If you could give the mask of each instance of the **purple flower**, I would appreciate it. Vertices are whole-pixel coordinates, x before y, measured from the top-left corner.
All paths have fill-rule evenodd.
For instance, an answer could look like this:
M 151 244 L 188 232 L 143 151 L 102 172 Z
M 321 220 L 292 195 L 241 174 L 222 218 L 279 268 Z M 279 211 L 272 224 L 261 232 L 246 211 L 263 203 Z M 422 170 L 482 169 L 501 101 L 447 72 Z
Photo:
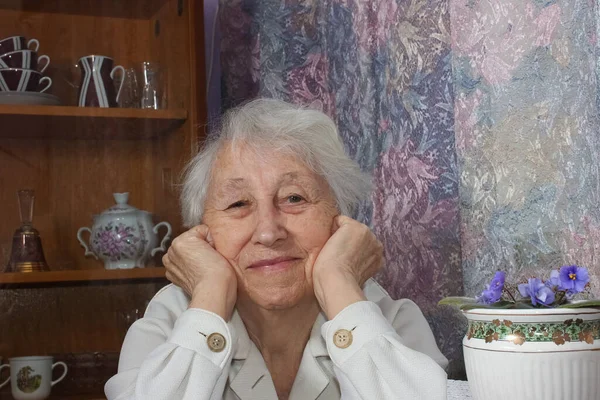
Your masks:
M 553 270 L 550 275 L 550 277 L 546 283 L 549 287 L 554 288 L 560 285 L 559 271 L 557 270 Z
M 483 292 L 476 298 L 477 301 L 484 304 L 492 304 L 497 302 L 500 300 L 504 286 L 505 280 L 505 273 L 502 271 L 497 271 L 494 277 Z
M 521 296 L 525 298 L 530 297 L 531 299 L 531 303 L 535 306 L 539 304 L 549 306 L 554 302 L 555 298 L 554 292 L 545 284 L 538 278 L 530 278 L 526 284 L 519 284 L 518 287 Z
M 570 266 L 564 266 L 560 268 L 559 277 L 559 289 L 567 291 L 567 293 L 572 294 L 583 292 L 585 288 L 590 279 L 587 268 L 583 267 L 579 267 L 576 265 L 572 265 Z
M 491 304 L 495 303 L 500 300 L 502 292 L 498 292 L 486 289 L 480 295 L 476 297 L 477 302 L 484 304 Z
M 503 290 L 505 282 L 505 272 L 501 271 L 497 271 L 488 288 L 488 289 L 501 292 Z

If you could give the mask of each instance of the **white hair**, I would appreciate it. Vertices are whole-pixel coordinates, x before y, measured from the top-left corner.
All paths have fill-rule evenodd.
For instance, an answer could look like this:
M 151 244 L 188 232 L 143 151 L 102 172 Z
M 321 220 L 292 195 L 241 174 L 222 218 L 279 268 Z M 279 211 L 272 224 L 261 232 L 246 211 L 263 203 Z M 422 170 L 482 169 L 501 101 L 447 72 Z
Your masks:
M 202 219 L 207 192 L 212 174 L 212 169 L 219 154 L 226 144 L 234 146 L 238 143 L 248 146 L 259 155 L 267 155 L 274 152 L 294 156 L 327 182 L 336 201 L 338 209 L 341 214 L 350 216 L 360 201 L 366 197 L 371 189 L 371 178 L 361 170 L 357 163 L 347 156 L 333 120 L 322 112 L 297 106 L 276 99 L 256 99 L 229 111 L 224 115 L 220 132 L 207 141 L 203 148 L 189 163 L 184 174 L 181 202 L 184 224 L 188 227 L 198 225 Z

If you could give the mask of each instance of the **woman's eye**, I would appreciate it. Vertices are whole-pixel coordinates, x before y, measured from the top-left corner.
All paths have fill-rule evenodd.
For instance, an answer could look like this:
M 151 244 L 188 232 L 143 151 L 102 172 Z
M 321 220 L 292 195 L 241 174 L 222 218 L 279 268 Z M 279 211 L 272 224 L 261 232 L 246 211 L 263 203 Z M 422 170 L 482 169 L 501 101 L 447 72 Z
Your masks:
M 235 202 L 230 205 L 229 205 L 227 209 L 238 208 L 242 207 L 246 205 L 246 202 L 244 201 L 239 201 Z
M 291 203 L 298 203 L 303 201 L 304 200 L 301 196 L 297 195 L 291 195 L 289 196 L 288 197 L 288 201 Z

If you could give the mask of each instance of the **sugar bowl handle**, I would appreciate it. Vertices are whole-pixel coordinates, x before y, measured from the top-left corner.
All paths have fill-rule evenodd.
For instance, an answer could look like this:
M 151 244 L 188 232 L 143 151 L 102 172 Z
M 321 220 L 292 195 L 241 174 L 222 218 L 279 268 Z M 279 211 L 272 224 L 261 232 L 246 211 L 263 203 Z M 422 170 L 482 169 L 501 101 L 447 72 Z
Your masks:
M 161 222 L 154 226 L 153 231 L 156 234 L 158 234 L 158 228 L 161 226 L 166 226 L 167 228 L 167 232 L 163 238 L 160 244 L 160 246 L 155 248 L 151 250 L 151 256 L 154 256 L 158 251 L 165 252 L 166 250 L 166 246 L 167 242 L 171 239 L 172 229 L 171 225 L 167 222 Z
M 77 238 L 81 245 L 84 247 L 85 251 L 85 256 L 90 256 L 88 255 L 94 256 L 94 257 L 97 261 L 98 259 L 97 255 L 94 252 L 89 250 L 88 243 L 83 239 L 82 234 L 86 231 L 90 233 L 90 237 L 91 239 L 92 231 L 87 227 L 83 227 L 78 230 L 77 234 Z

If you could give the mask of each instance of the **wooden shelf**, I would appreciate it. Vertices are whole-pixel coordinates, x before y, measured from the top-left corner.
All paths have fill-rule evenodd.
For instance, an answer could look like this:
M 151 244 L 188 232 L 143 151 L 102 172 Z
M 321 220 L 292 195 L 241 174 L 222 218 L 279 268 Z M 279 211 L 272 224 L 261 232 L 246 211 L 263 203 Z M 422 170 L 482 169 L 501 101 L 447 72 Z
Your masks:
M 39 54 L 47 54 L 52 60 L 44 74 L 54 80 L 50 92 L 61 100 L 59 106 L 0 104 L 0 219 L 0 247 L 7 252 L 19 220 L 16 191 L 25 188 L 35 189 L 34 225 L 40 231 L 46 260 L 53 271 L 38 273 L 1 273 L 4 264 L 0 263 L 0 355 L 4 358 L 36 354 L 48 354 L 69 364 L 68 377 L 53 389 L 49 400 L 102 400 L 105 383 L 116 371 L 124 336 L 133 319 L 138 317 L 159 289 L 168 284 L 165 269 L 156 267 L 126 270 L 104 270 L 102 263 L 87 257 L 74 236 L 78 229 L 93 222 L 92 215 L 111 206 L 111 193 L 130 191 L 132 205 L 153 213 L 155 222 L 168 221 L 174 228 L 173 237 L 180 233 L 182 225 L 176 181 L 207 135 L 206 84 L 203 7 L 201 2 L 190 0 L 0 0 L 0 38 L 19 35 L 40 41 Z M 161 69 L 160 85 L 169 110 L 86 108 L 76 107 L 82 72 L 77 64 L 80 57 L 92 54 L 112 57 L 114 64 L 140 71 L 142 61 L 154 62 Z M 10 388 L 4 387 L 0 392 L 0 400 L 10 398 Z M 161 265 L 156 256 L 151 265 Z M 142 83 L 142 76 L 138 72 L 138 83 Z
M 149 19 L 169 1 L 167 0 L 66 0 L 0 0 L 0 9 L 18 11 L 45 13 L 56 13 L 76 15 L 84 15 L 106 17 L 131 18 L 140 19 Z
M 161 267 L 151 267 L 147 268 L 138 268 L 122 270 L 89 269 L 85 270 L 58 271 L 23 273 L 0 273 L 0 285 L 5 284 L 36 284 L 66 282 L 106 281 L 125 280 L 140 280 L 161 279 L 165 279 L 165 269 Z
M 187 118 L 187 111 L 182 109 L 168 110 L 127 109 L 115 108 L 91 108 L 68 106 L 42 106 L 0 105 L 0 137 L 28 139 L 33 138 L 62 139 L 144 139 L 161 136 L 181 126 Z

